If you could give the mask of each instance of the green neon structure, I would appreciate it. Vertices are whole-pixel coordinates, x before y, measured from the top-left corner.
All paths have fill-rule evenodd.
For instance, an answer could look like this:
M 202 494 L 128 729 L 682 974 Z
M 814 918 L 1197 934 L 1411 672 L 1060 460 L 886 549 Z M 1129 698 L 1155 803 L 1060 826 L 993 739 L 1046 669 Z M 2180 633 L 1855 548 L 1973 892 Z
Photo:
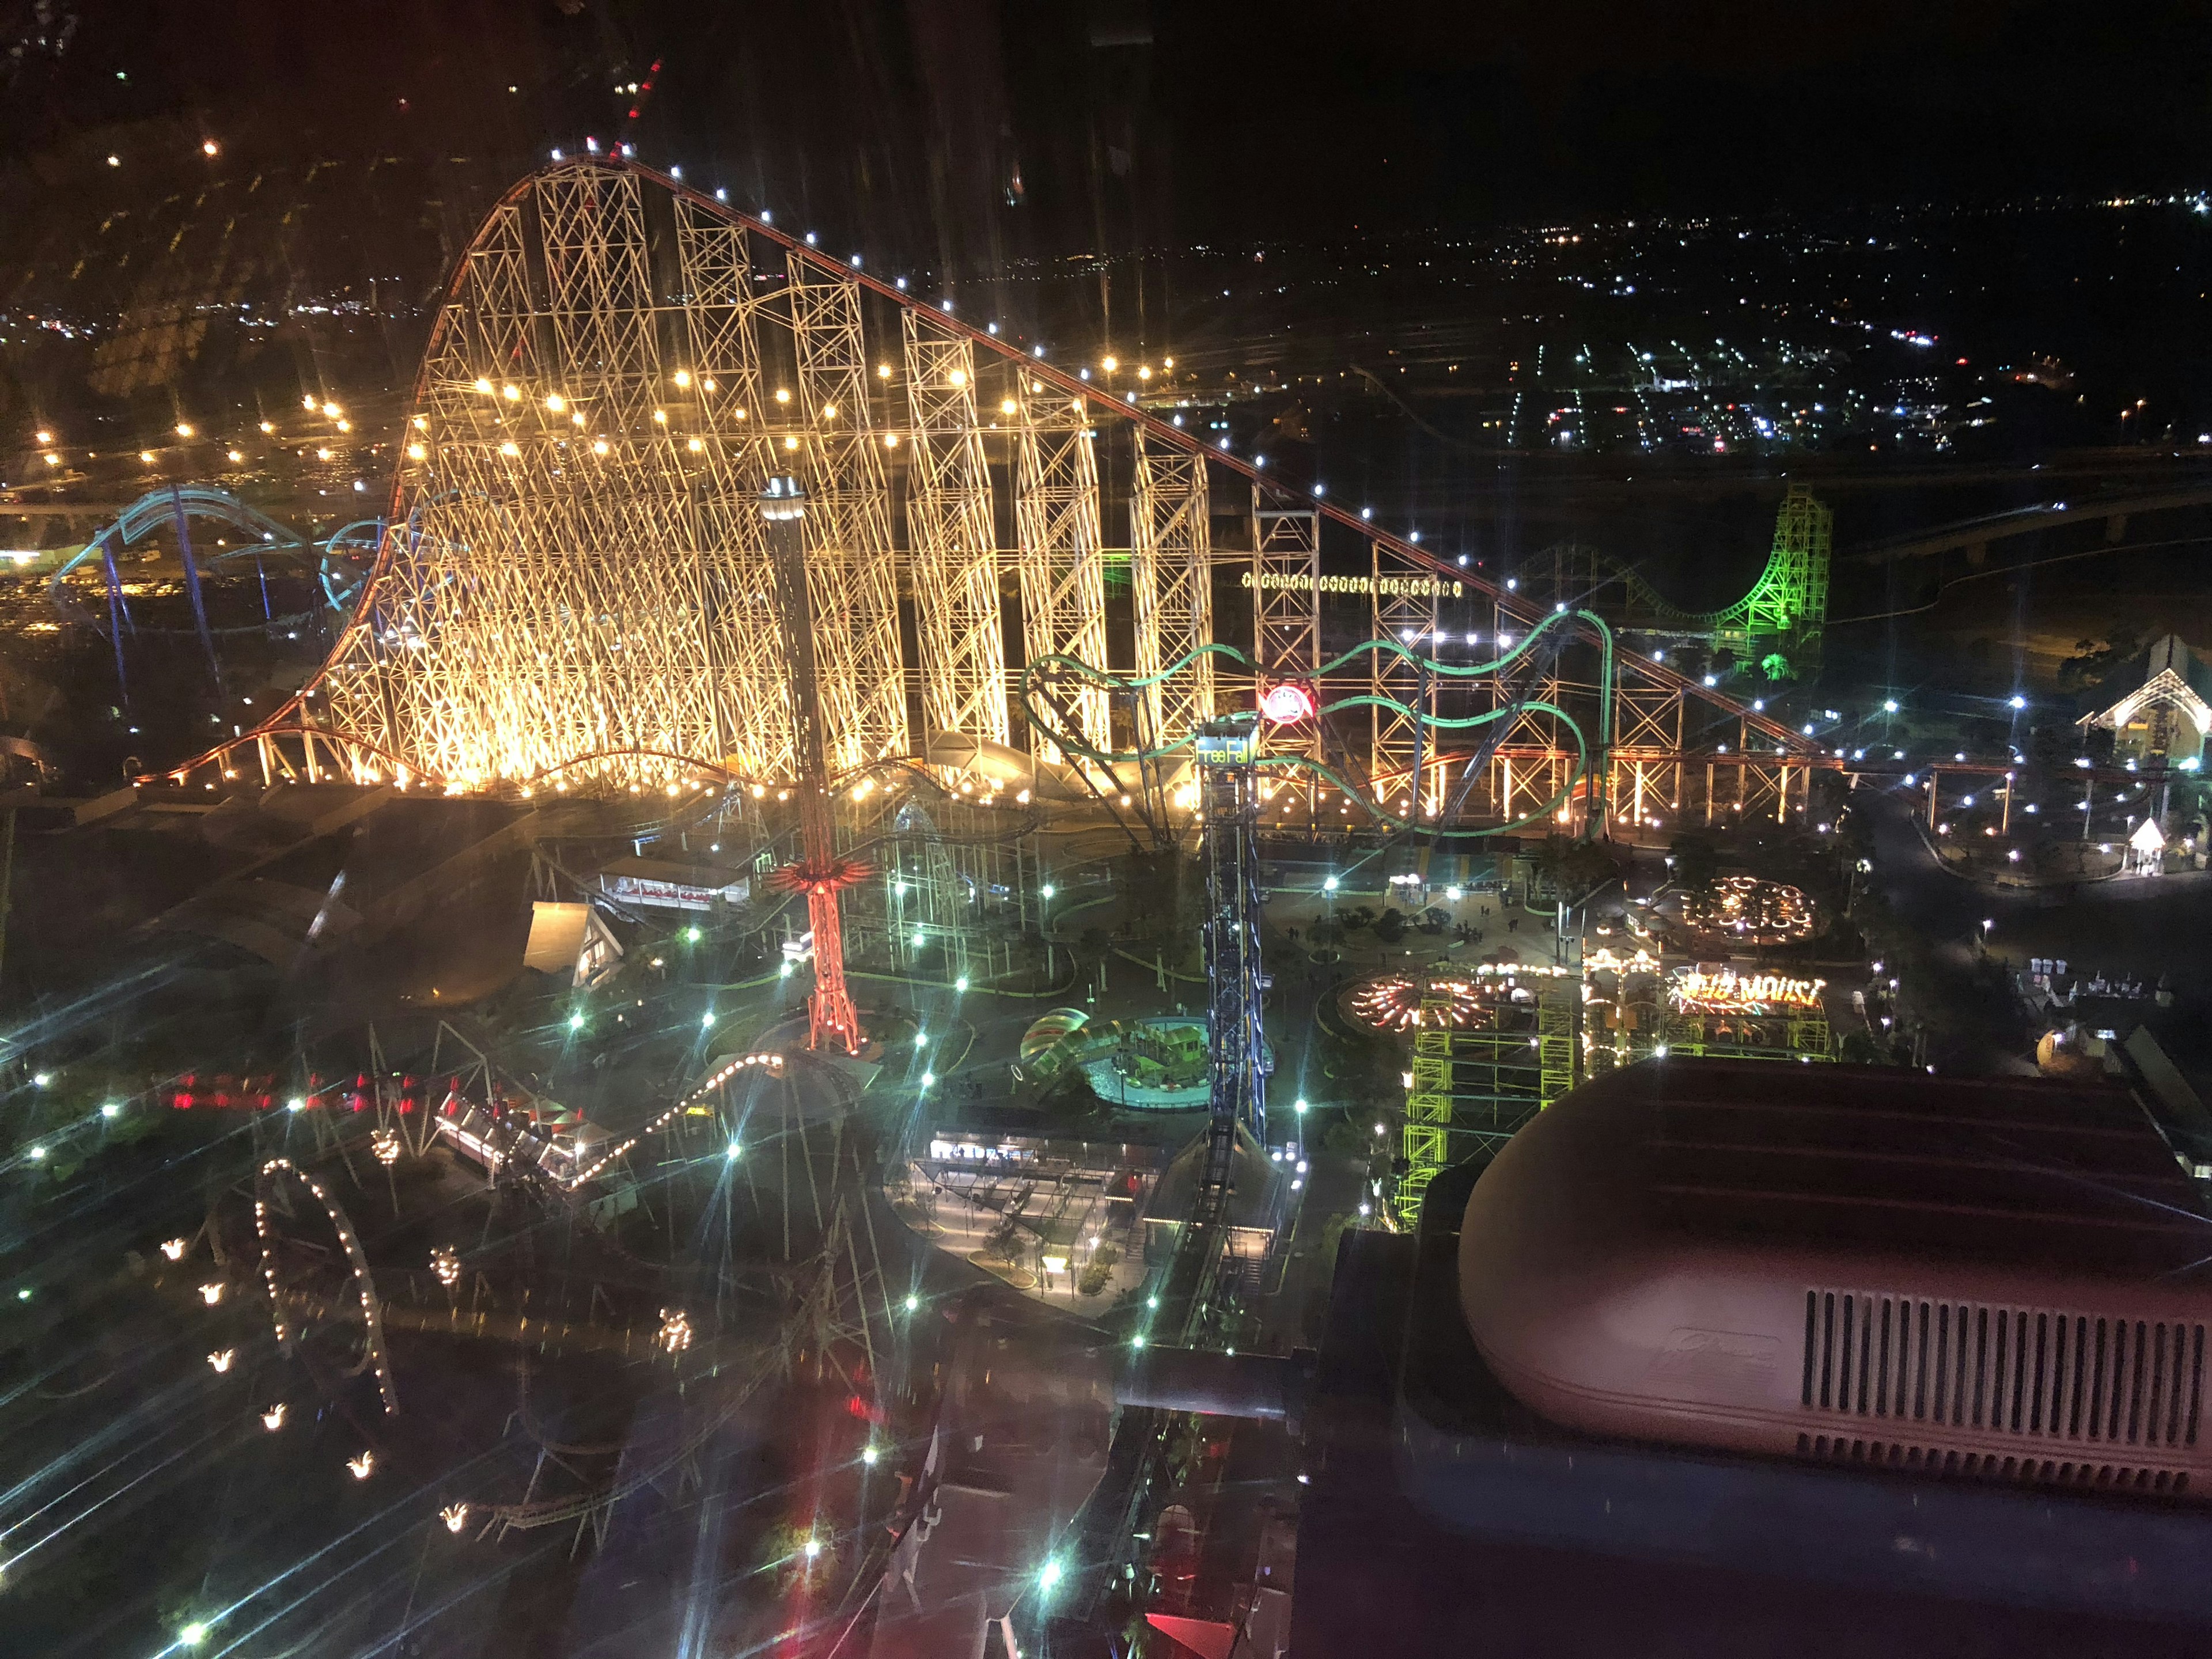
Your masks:
M 1521 586 L 1528 595 L 1577 605 L 1602 603 L 1621 628 L 1705 640 L 1777 678 L 1789 678 L 1819 663 L 1827 611 L 1832 549 L 1832 512 L 1802 485 L 1792 484 L 1779 507 L 1769 561 L 1745 597 L 1721 611 L 1690 612 L 1670 603 L 1632 568 L 1597 550 L 1571 543 L 1543 550 L 1522 574 Z
M 1596 709 L 1599 730 L 1594 744 L 1566 709 L 1532 697 L 1518 704 L 1464 717 L 1441 717 L 1389 698 L 1362 694 L 1328 702 L 1317 711 L 1322 717 L 1373 705 L 1389 708 L 1437 731 L 1467 732 L 1532 712 L 1555 717 L 1575 744 L 1577 765 L 1565 785 L 1536 811 L 1500 825 L 1456 831 L 1470 837 L 1504 835 L 1547 819 L 1571 799 L 1586 779 L 1590 785 L 1585 835 L 1606 823 L 1601 787 L 1610 746 L 1615 663 L 1613 629 L 1601 617 L 1589 610 L 1570 609 L 1541 617 L 1518 644 L 1491 661 L 1456 665 L 1425 657 L 1389 638 L 1362 641 L 1314 671 L 1316 683 L 1370 653 L 1395 655 L 1436 676 L 1464 678 L 1493 675 L 1528 657 L 1553 629 L 1584 629 L 1600 646 L 1601 666 Z M 1216 653 L 1251 670 L 1251 659 L 1233 647 L 1215 644 L 1199 647 L 1149 677 L 1112 674 L 1067 654 L 1043 655 L 1024 669 L 1018 688 L 1019 706 L 1028 723 L 1065 750 L 1107 768 L 1155 761 L 1175 754 L 1194 743 L 1195 730 L 1158 746 L 1111 753 L 1094 748 L 1037 703 L 1046 683 L 1078 679 L 1125 696 L 1176 675 L 1201 656 Z M 1417 828 L 1418 819 L 1394 814 L 1328 765 L 1300 753 L 1261 754 L 1255 763 L 1263 769 L 1310 772 L 1326 780 L 1379 822 L 1396 830 Z

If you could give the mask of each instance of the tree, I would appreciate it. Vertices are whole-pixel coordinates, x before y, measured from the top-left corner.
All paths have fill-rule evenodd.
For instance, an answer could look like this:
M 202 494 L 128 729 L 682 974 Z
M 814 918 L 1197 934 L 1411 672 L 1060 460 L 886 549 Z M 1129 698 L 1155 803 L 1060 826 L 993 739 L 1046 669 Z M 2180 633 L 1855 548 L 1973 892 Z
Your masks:
M 1376 936 L 1383 944 L 1395 944 L 1403 938 L 1406 929 L 1405 917 L 1402 913 L 1394 908 L 1386 908 L 1374 925 Z
M 1595 842 L 1579 842 L 1569 836 L 1554 835 L 1548 836 L 1534 859 L 1535 872 L 1554 897 L 1569 902 L 1578 902 L 1596 888 L 1619 877 L 1619 867 L 1608 849 Z
M 1702 892 L 1710 890 L 1718 872 L 1718 850 L 1712 840 L 1701 835 L 1686 834 L 1674 836 L 1668 849 L 1673 880 L 1689 891 Z
M 2078 691 L 2093 687 L 2142 647 L 2137 630 L 2115 623 L 2103 641 L 2086 637 L 2076 641 L 2075 654 L 2060 662 L 2056 678 L 2062 690 Z
M 981 1247 L 981 1253 L 994 1259 L 1012 1263 L 1021 1251 L 1024 1230 L 1015 1215 L 1006 1214 L 1002 1216 Z

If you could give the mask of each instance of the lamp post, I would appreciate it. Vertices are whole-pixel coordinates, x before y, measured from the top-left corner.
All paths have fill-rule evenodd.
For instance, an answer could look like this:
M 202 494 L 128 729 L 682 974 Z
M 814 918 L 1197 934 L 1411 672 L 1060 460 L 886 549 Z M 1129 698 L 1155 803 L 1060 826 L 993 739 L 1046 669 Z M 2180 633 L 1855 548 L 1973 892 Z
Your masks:
M 812 935 L 815 986 L 810 1000 L 810 1048 L 822 1048 L 826 1036 L 856 1054 L 866 1040 L 845 982 L 838 893 L 866 873 L 864 864 L 838 857 L 836 849 L 801 526 L 805 511 L 806 492 L 794 477 L 780 475 L 770 477 L 759 500 L 776 588 L 786 659 L 786 678 L 799 786 L 801 848 L 799 861 L 778 873 L 784 884 L 805 893 Z

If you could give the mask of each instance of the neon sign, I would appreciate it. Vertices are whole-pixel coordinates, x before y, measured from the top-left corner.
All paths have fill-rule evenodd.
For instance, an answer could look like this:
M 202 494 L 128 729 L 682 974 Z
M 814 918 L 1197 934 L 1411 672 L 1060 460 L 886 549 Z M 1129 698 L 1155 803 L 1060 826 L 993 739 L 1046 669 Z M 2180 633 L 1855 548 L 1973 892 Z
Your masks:
M 1711 974 L 1687 968 L 1676 973 L 1669 991 L 1671 1003 L 1680 1012 L 1768 1014 L 1791 1010 L 1817 1010 L 1825 979 L 1803 980 L 1769 975 L 1737 975 L 1731 969 Z

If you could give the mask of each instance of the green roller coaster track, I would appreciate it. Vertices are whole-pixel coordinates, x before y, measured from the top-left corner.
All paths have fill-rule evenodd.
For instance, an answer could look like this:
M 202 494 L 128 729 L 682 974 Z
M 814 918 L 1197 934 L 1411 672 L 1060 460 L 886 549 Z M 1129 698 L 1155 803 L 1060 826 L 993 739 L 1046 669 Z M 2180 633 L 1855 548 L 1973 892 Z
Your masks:
M 1315 670 L 1316 682 L 1371 653 L 1394 655 L 1426 673 L 1463 680 L 1494 675 L 1528 658 L 1548 632 L 1578 625 L 1589 630 L 1600 645 L 1599 729 L 1595 750 L 1578 722 L 1564 708 L 1529 697 L 1477 714 L 1443 718 L 1389 698 L 1364 693 L 1322 704 L 1316 712 L 1322 720 L 1344 711 L 1377 706 L 1438 732 L 1466 732 L 1534 712 L 1557 719 L 1573 740 L 1577 763 L 1564 786 L 1536 811 L 1498 825 L 1457 831 L 1469 837 L 1507 834 L 1548 818 L 1570 800 L 1585 779 L 1602 779 L 1604 757 L 1610 747 L 1614 661 L 1613 629 L 1593 611 L 1574 609 L 1547 615 L 1512 648 L 1487 663 L 1455 664 L 1429 659 L 1387 637 L 1363 641 Z M 1065 653 L 1042 656 L 1025 667 L 1019 685 L 1020 707 L 1028 723 L 1059 747 L 1107 769 L 1170 757 L 1188 748 L 1197 734 L 1190 732 L 1157 747 L 1112 753 L 1094 748 L 1037 704 L 1041 684 L 1072 678 L 1127 698 L 1180 672 L 1201 656 L 1218 654 L 1249 671 L 1255 666 L 1243 653 L 1230 646 L 1212 644 L 1198 647 L 1154 674 L 1140 678 L 1115 675 Z M 1400 830 L 1418 828 L 1418 818 L 1396 815 L 1326 763 L 1301 753 L 1262 754 L 1256 763 L 1263 769 L 1318 775 L 1383 824 Z M 1602 807 L 1589 815 L 1591 823 L 1603 823 Z
M 1832 545 L 1832 513 L 1802 485 L 1791 485 L 1780 506 L 1768 562 L 1753 587 L 1735 604 L 1717 611 L 1695 613 L 1673 605 L 1631 567 L 1605 554 L 1576 544 L 1564 544 L 1540 552 L 1521 574 L 1519 586 L 1532 596 L 1574 605 L 1595 603 L 1611 588 L 1619 595 L 1606 603 L 1618 627 L 1703 639 L 1783 678 L 1819 660 L 1826 617 Z

